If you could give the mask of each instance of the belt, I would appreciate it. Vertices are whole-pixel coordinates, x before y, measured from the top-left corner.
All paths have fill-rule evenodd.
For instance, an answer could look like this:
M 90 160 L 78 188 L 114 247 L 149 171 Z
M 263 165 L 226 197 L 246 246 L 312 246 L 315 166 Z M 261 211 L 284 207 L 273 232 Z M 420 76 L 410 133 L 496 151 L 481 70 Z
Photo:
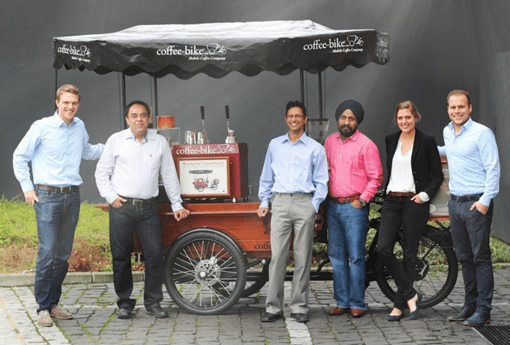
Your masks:
M 474 201 L 478 201 L 482 195 L 483 194 L 476 194 L 470 195 L 458 196 L 451 194 L 451 200 L 457 201 L 459 202 Z
M 401 197 L 413 197 L 417 194 L 413 192 L 389 192 L 386 194 L 390 196 Z
M 121 196 L 119 196 L 127 201 L 123 203 L 125 203 L 130 204 L 135 206 L 156 207 L 159 205 L 153 200 L 155 200 L 154 198 L 150 199 L 138 199 Z
M 333 199 L 334 200 L 338 202 L 338 203 L 342 203 L 353 202 L 359 199 L 361 194 L 356 194 L 351 196 L 345 197 L 332 197 Z
M 72 192 L 78 192 L 79 190 L 79 186 L 58 187 L 53 186 L 45 185 L 44 185 L 39 184 L 35 186 L 37 187 L 37 188 L 42 190 L 46 190 L 59 193 L 66 194 Z
M 292 193 L 275 193 L 276 196 L 276 194 L 280 195 L 291 196 L 289 197 L 298 196 L 309 196 L 313 194 L 313 193 L 296 192 Z

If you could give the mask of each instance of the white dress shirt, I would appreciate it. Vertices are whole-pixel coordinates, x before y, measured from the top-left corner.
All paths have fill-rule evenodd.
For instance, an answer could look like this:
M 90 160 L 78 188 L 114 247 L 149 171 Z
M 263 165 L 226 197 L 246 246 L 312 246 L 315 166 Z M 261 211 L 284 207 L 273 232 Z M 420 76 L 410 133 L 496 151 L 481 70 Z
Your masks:
M 120 196 L 141 199 L 149 199 L 155 197 L 159 194 L 158 175 L 160 173 L 167 194 L 174 212 L 183 208 L 178 178 L 169 145 L 164 137 L 149 130 L 143 141 L 139 142 L 129 128 L 111 135 L 108 140 L 96 168 L 95 176 L 98 189 L 101 195 L 111 204 Z

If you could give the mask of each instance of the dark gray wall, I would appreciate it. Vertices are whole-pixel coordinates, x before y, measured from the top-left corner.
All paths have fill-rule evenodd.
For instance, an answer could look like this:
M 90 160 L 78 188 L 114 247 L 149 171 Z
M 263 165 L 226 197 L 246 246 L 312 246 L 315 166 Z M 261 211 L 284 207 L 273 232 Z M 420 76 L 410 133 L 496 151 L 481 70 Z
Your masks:
M 141 24 L 164 24 L 239 21 L 309 19 L 334 29 L 351 29 L 372 28 L 390 34 L 390 63 L 383 66 L 371 64 L 359 69 L 350 66 L 342 72 L 325 71 L 326 116 L 334 122 L 334 110 L 341 101 L 350 98 L 360 101 L 365 107 L 365 120 L 359 129 L 372 138 L 379 147 L 384 161 L 384 136 L 396 130 L 392 125 L 392 111 L 398 102 L 409 98 L 415 102 L 423 116 L 419 127 L 442 143 L 442 129 L 448 121 L 445 96 L 455 87 L 470 90 L 474 105 L 473 118 L 483 117 L 484 110 L 481 106 L 481 88 L 487 89 L 496 81 L 481 77 L 487 58 L 508 50 L 508 25 L 505 20 L 510 6 L 503 1 L 403 0 L 244 1 L 224 0 L 211 1 L 182 0 L 37 1 L 4 2 L 0 16 L 0 93 L 2 97 L 2 124 L 0 128 L 0 192 L 9 199 L 22 193 L 12 171 L 12 152 L 34 120 L 53 114 L 54 108 L 55 71 L 52 67 L 52 37 L 112 32 Z M 256 192 L 265 152 L 270 139 L 285 132 L 284 106 L 287 101 L 300 98 L 298 71 L 283 77 L 267 72 L 248 79 L 236 72 L 218 80 L 201 75 L 185 82 L 170 75 L 158 81 L 160 115 L 175 115 L 178 128 L 197 130 L 201 129 L 199 106 L 205 105 L 207 131 L 212 142 L 222 142 L 226 132 L 224 105 L 229 105 L 231 110 L 231 127 L 235 129 L 239 140 L 249 144 L 250 183 Z M 120 129 L 119 75 L 115 73 L 102 76 L 89 72 L 59 70 L 57 84 L 72 83 L 80 88 L 83 100 L 77 115 L 85 121 L 92 143 L 103 142 L 114 132 Z M 95 185 L 93 174 L 96 163 L 83 161 L 81 172 L 83 178 L 82 199 L 91 202 L 102 202 Z M 137 98 L 151 101 L 150 77 L 142 75 L 127 79 L 128 101 Z M 318 117 L 316 75 L 307 75 L 307 96 L 310 117 Z M 487 120 L 492 129 L 506 115 L 500 106 Z M 490 96 L 505 102 L 509 94 L 492 87 Z M 498 136 L 498 143 L 506 149 L 504 138 Z M 501 204 L 508 207 L 510 200 L 502 200 Z M 336 126 L 332 122 L 329 132 L 334 131 Z M 506 233 L 506 227 L 501 223 L 501 232 Z
M 481 44 L 480 91 L 480 109 L 484 109 L 480 113 L 480 121 L 494 130 L 499 149 L 501 165 L 500 191 L 495 201 L 493 228 L 494 235 L 510 243 L 510 215 L 508 211 L 510 204 L 510 163 L 509 154 L 510 144 L 508 140 L 508 133 L 510 129 L 510 117 L 508 113 L 510 106 L 510 40 L 508 36 L 509 30 L 508 19 L 510 15 L 510 6 L 496 6 L 493 2 L 489 2 L 483 9 L 484 18 L 490 17 L 490 20 L 482 20 L 481 31 L 483 35 L 480 40 Z

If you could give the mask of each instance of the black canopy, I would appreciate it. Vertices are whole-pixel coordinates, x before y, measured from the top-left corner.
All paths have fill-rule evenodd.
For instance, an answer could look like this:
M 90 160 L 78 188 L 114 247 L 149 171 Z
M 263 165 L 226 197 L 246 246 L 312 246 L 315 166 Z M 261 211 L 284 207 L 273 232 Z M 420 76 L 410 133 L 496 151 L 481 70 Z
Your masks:
M 318 73 L 330 66 L 339 72 L 349 65 L 360 67 L 371 62 L 384 65 L 389 59 L 389 35 L 372 30 L 333 30 L 308 20 L 302 21 L 276 21 L 233 23 L 190 24 L 184 25 L 140 25 L 113 33 L 60 37 L 54 38 L 53 65 L 57 70 L 64 66 L 68 69 L 90 70 L 100 74 L 104 74 L 115 71 L 130 75 L 146 72 L 157 78 L 172 74 L 182 79 L 188 79 L 199 73 L 204 73 L 215 78 L 220 78 L 233 71 L 237 71 L 247 76 L 254 76 L 263 71 L 272 71 L 280 75 L 286 75 L 298 68 L 311 73 Z

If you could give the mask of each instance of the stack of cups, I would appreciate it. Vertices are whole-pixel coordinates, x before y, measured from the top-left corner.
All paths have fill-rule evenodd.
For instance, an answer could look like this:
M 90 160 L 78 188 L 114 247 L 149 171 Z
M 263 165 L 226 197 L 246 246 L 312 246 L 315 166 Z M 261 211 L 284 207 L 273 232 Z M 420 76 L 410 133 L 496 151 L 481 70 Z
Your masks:
M 197 143 L 196 140 L 195 132 L 193 131 L 187 130 L 185 133 L 185 143 L 188 145 L 193 145 Z
M 197 144 L 206 144 L 207 142 L 207 137 L 206 132 L 198 132 L 197 135 Z

